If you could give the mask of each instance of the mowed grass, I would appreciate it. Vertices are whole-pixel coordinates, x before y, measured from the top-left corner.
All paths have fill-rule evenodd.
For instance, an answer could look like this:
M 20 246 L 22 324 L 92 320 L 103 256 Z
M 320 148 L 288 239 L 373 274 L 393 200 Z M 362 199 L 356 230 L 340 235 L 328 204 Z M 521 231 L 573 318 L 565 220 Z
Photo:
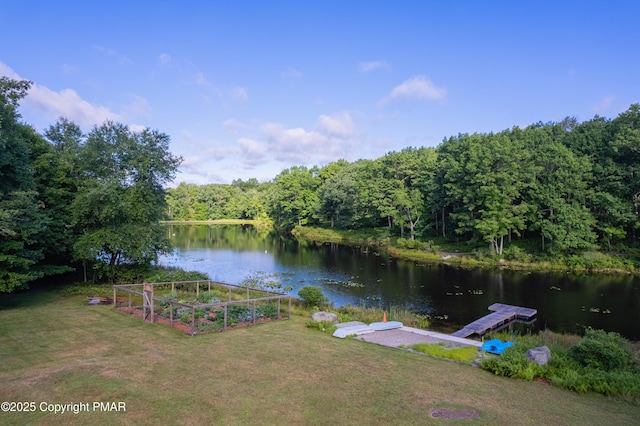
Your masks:
M 51 290 L 25 294 L 0 296 L 0 401 L 33 401 L 37 403 L 126 402 L 126 412 L 94 412 L 62 415 L 37 411 L 33 413 L 0 413 L 0 424 L 236 424 L 315 425 L 442 424 L 449 423 L 505 425 L 546 424 L 635 425 L 640 417 L 640 406 L 595 395 L 579 395 L 544 384 L 500 378 L 468 365 L 365 343 L 352 339 L 338 339 L 305 327 L 307 318 L 299 317 L 221 333 L 190 337 L 168 328 L 149 324 L 115 311 L 110 306 L 84 306 L 85 298 L 80 296 L 64 296 Z M 477 410 L 481 417 L 471 420 L 445 420 L 430 417 L 430 410 L 445 407 Z

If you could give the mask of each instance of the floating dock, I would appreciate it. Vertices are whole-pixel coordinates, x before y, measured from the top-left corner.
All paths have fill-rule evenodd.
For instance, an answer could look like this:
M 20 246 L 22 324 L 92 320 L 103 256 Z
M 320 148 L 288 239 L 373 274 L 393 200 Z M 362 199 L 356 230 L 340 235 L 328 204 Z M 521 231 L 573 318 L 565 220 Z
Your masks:
M 538 314 L 536 309 L 535 309 L 497 303 L 493 303 L 488 309 L 493 312 L 467 325 L 463 328 L 451 334 L 451 336 L 466 338 L 474 334 L 482 335 L 488 331 L 499 327 L 514 320 L 518 320 L 529 321 Z

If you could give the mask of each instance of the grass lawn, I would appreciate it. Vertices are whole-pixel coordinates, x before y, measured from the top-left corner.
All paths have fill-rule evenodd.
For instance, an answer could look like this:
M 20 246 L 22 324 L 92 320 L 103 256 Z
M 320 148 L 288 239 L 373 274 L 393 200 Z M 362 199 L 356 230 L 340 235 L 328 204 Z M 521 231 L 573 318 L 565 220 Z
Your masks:
M 0 413 L 0 424 L 263 424 L 294 425 L 333 424 L 453 424 L 547 425 L 572 424 L 615 425 L 636 424 L 640 416 L 640 406 L 595 395 L 579 395 L 544 384 L 505 379 L 467 365 L 348 339 L 338 339 L 305 327 L 306 319 L 299 317 L 221 333 L 190 337 L 173 330 L 118 313 L 108 306 L 84 306 L 85 297 L 65 296 L 53 291 L 36 291 L 23 295 L 0 295 L 0 401 L 61 403 L 126 402 L 126 412 L 90 412 L 59 414 L 38 411 L 31 413 Z M 445 420 L 430 417 L 430 411 L 444 408 L 473 409 L 481 415 L 475 420 Z

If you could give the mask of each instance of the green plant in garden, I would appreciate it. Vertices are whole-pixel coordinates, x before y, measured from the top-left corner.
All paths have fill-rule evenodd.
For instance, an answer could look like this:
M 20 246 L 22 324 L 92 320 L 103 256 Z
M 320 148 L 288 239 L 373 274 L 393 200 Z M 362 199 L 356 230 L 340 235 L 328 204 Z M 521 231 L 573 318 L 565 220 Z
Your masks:
M 183 323 L 187 324 L 191 323 L 192 319 L 192 314 L 189 312 L 185 312 L 181 314 L 180 315 L 180 319 Z
M 206 291 L 208 292 L 203 292 L 198 295 L 196 299 L 197 302 L 205 304 L 213 304 L 220 303 L 220 298 L 219 298 L 211 292 Z
M 278 308 L 276 303 L 267 303 L 267 304 L 256 307 L 256 316 L 261 317 L 275 319 L 278 317 Z

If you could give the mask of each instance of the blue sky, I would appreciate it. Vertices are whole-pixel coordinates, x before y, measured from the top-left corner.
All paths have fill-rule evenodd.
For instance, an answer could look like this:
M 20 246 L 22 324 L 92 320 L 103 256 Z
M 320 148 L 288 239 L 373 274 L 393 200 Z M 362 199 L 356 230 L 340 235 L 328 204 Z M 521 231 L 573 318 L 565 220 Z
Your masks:
M 346 1 L 111 1 L 107 2 L 0 0 L 0 75 L 31 80 L 35 84 L 20 109 L 24 121 L 41 132 L 63 115 L 87 130 L 109 118 L 137 129 L 148 127 L 170 134 L 172 152 L 185 158 L 175 183 L 229 183 L 234 179 L 269 180 L 290 166 L 320 166 L 339 159 L 375 158 L 406 147 L 437 146 L 444 138 L 462 133 L 499 131 L 540 121 L 558 121 L 569 115 L 583 121 L 598 115 L 613 118 L 640 99 L 640 2 L 634 1 Z

